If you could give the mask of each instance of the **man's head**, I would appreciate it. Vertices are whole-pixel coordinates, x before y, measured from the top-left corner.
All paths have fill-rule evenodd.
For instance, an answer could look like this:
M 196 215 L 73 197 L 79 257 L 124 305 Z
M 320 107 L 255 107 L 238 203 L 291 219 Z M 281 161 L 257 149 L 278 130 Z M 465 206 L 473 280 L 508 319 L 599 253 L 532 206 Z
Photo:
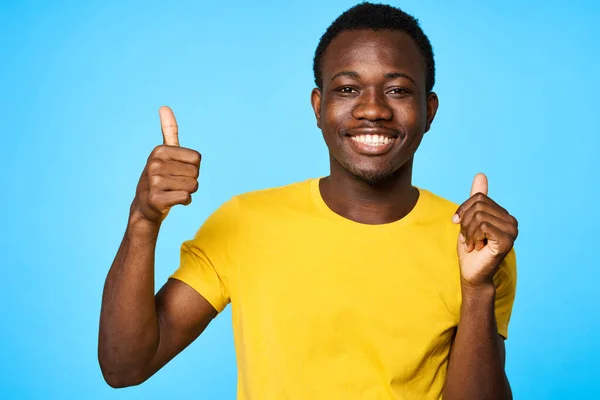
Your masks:
M 362 3 L 350 9 L 337 18 L 324 34 L 317 48 L 314 61 L 315 82 L 317 86 L 313 91 L 311 98 L 318 125 L 322 130 L 331 155 L 332 170 L 340 167 L 362 180 L 375 184 L 388 180 L 404 165 L 411 160 L 424 134 L 428 130 L 437 110 L 437 96 L 432 92 L 435 71 L 432 48 L 429 41 L 414 18 L 400 10 L 391 6 Z

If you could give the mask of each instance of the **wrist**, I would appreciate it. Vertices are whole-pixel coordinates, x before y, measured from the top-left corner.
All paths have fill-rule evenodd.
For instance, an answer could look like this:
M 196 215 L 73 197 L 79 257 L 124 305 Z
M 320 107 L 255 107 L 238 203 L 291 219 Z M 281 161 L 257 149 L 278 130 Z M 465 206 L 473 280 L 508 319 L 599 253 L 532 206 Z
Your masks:
M 160 229 L 161 223 L 157 223 L 150 221 L 146 218 L 139 212 L 135 210 L 131 210 L 129 218 L 127 228 L 127 234 L 137 237 L 144 237 L 150 239 L 155 239 L 158 235 Z
M 488 281 L 490 282 L 485 282 L 474 284 L 463 279 L 461 279 L 461 291 L 463 300 L 483 300 L 487 299 L 494 300 L 496 292 L 496 288 L 493 280 Z

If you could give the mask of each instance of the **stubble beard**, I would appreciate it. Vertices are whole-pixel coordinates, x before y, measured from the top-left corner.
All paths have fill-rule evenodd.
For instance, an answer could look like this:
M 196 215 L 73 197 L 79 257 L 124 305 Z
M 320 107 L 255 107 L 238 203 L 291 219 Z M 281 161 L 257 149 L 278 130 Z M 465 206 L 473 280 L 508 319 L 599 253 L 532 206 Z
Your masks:
M 385 184 L 390 181 L 393 180 L 396 175 L 397 169 L 396 170 L 390 165 L 384 165 L 380 168 L 376 169 L 362 169 L 357 165 L 352 163 L 347 159 L 342 161 L 338 160 L 331 154 L 331 158 L 335 160 L 343 169 L 352 175 L 354 179 L 358 180 L 372 186 L 379 186 Z

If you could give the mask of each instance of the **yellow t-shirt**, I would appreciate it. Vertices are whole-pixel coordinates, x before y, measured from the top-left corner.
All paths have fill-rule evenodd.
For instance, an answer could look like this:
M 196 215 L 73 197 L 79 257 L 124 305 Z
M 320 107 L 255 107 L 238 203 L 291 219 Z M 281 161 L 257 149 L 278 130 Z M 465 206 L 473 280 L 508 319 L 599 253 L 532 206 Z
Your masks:
M 180 268 L 171 276 L 192 286 L 220 312 L 230 302 L 238 367 L 238 400 L 441 399 L 453 333 L 459 322 L 461 300 L 459 267 L 456 250 L 458 227 L 450 221 L 458 206 L 422 188 L 415 208 L 402 220 L 382 225 L 360 224 L 344 218 L 330 210 L 320 195 L 318 178 L 282 187 L 258 191 L 233 197 L 208 218 L 194 238 L 182 245 Z M 497 276 L 496 316 L 500 335 L 506 336 L 515 293 L 516 271 L 514 252 L 510 252 Z

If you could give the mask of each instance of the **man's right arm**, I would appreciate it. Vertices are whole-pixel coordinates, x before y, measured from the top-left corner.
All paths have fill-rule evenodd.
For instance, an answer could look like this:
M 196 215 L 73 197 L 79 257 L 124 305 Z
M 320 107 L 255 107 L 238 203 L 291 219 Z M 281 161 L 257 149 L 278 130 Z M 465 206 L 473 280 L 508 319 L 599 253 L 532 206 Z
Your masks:
M 188 285 L 172 278 L 154 296 L 154 252 L 157 232 L 145 226 L 130 224 L 107 277 L 103 295 L 99 337 L 98 358 L 104 378 L 109 385 L 116 388 L 136 385 L 145 381 L 198 337 L 216 315 L 216 311 L 204 298 Z
M 140 384 L 151 376 L 192 342 L 202 332 L 217 313 L 214 307 L 190 286 L 174 279 L 169 280 L 155 296 L 154 258 L 157 239 L 161 223 L 173 205 L 190 203 L 192 193 L 196 191 L 200 155 L 196 151 L 179 147 L 176 122 L 169 108 L 161 108 L 161 121 L 165 145 L 156 148 L 151 155 L 140 179 L 124 237 L 108 274 L 103 293 L 98 346 L 98 358 L 105 381 L 112 387 L 124 387 Z

